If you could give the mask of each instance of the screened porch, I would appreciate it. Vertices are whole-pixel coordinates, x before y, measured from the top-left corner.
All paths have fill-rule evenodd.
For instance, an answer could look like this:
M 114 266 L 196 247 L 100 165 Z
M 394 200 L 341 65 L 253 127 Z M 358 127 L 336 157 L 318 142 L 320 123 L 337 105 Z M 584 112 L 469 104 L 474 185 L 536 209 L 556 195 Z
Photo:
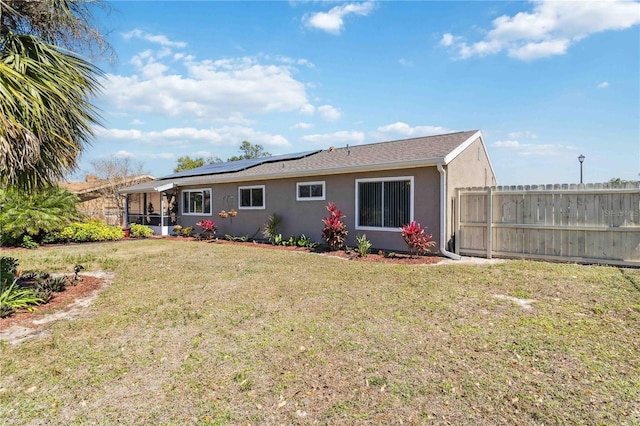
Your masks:
M 177 224 L 177 191 L 172 187 L 167 190 L 162 186 L 151 191 L 128 193 L 126 205 L 126 224 L 134 223 L 148 226 L 153 229 L 155 235 L 170 235 L 173 226 Z

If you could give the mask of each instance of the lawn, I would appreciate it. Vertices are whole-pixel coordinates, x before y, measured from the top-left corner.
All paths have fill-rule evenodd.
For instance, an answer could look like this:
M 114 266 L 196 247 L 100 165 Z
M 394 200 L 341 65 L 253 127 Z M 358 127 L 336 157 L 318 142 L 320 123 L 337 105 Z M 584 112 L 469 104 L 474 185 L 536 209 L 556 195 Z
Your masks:
M 585 424 L 640 424 L 640 271 L 598 266 L 584 266 L 517 261 L 481 266 L 428 266 L 357 262 L 313 254 L 210 243 L 167 240 L 146 240 L 6 252 L 20 260 L 20 268 L 67 272 L 78 262 L 89 271 L 114 270 L 115 282 L 103 291 L 81 319 L 53 323 L 50 336 L 30 340 L 14 346 L 0 342 L 0 424 L 191 424 L 198 425 L 327 424 L 512 424 L 516 425 Z M 515 302 L 532 298 L 529 310 Z

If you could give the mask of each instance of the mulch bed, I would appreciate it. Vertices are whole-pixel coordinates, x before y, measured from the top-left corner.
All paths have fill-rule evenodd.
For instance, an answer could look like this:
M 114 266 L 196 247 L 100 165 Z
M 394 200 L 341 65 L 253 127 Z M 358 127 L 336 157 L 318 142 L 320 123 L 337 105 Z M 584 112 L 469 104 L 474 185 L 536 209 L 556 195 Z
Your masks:
M 417 256 L 412 256 L 402 253 L 396 253 L 392 256 L 384 255 L 383 251 L 375 251 L 364 257 L 360 257 L 357 252 L 352 251 L 348 252 L 341 250 L 331 252 L 329 251 L 318 251 L 315 249 L 291 246 L 273 245 L 268 243 L 252 242 L 237 242 L 219 239 L 221 240 L 210 241 L 210 243 L 241 245 L 252 245 L 267 249 L 307 252 L 336 257 L 359 262 L 375 262 L 393 264 L 410 265 L 433 264 L 438 263 L 446 258 L 435 255 Z
M 36 306 L 34 311 L 20 310 L 5 318 L 0 318 L 0 332 L 15 325 L 23 325 L 34 320 L 41 318 L 45 315 L 65 308 L 76 300 L 89 296 L 93 292 L 101 288 L 105 279 L 91 276 L 83 276 L 82 280 L 78 281 L 77 285 L 67 285 L 66 290 L 62 292 L 56 293 L 51 301 L 44 305 Z

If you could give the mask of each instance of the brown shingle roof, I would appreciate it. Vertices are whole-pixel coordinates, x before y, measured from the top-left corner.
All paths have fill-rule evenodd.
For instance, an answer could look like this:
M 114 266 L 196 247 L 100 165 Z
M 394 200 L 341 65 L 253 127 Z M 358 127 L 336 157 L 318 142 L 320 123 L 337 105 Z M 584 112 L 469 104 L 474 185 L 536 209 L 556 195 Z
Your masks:
M 175 182 L 180 186 L 203 183 L 229 181 L 240 181 L 275 178 L 289 176 L 306 176 L 339 173 L 360 170 L 387 168 L 391 169 L 397 164 L 399 168 L 413 162 L 422 164 L 444 162 L 446 157 L 451 154 L 478 131 L 474 130 L 447 134 L 368 144 L 325 150 L 306 157 L 290 160 L 264 163 L 247 169 L 235 172 L 169 179 L 162 179 L 128 188 L 124 192 L 132 192 L 150 190 L 166 182 Z

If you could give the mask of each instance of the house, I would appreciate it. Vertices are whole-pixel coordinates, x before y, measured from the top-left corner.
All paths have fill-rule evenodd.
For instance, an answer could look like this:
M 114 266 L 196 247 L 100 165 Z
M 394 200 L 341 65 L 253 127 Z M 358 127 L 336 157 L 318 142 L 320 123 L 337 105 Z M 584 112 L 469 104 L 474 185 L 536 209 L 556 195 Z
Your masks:
M 218 227 L 217 235 L 245 235 L 261 237 L 261 230 L 271 214 L 276 213 L 282 218 L 280 229 L 284 237 L 303 234 L 321 243 L 322 219 L 327 215 L 326 204 L 331 201 L 345 214 L 345 223 L 349 232 L 347 244 L 353 246 L 357 234 L 366 234 L 374 248 L 395 251 L 406 251 L 407 247 L 401 236 L 400 227 L 412 221 L 418 222 L 430 232 L 442 252 L 448 253 L 447 246 L 453 235 L 454 189 L 458 187 L 489 186 L 497 182 L 480 130 L 455 133 L 336 148 L 208 165 L 123 189 L 120 193 L 127 194 L 129 220 L 143 223 L 149 219 L 148 205 L 160 206 L 156 220 L 158 234 L 169 234 L 172 224 L 191 226 L 197 231 L 196 223 L 204 219 L 214 220 Z M 219 218 L 219 211 L 237 210 L 237 217 Z
M 120 188 L 128 187 L 134 184 L 150 181 L 156 179 L 152 176 L 148 175 L 138 175 L 118 178 L 116 179 L 101 179 L 97 176 L 92 174 L 87 174 L 84 181 L 71 181 L 59 182 L 58 185 L 77 195 L 79 200 L 78 211 L 87 217 L 100 220 L 110 225 L 119 225 L 122 221 L 124 209 L 124 199 L 117 193 Z

